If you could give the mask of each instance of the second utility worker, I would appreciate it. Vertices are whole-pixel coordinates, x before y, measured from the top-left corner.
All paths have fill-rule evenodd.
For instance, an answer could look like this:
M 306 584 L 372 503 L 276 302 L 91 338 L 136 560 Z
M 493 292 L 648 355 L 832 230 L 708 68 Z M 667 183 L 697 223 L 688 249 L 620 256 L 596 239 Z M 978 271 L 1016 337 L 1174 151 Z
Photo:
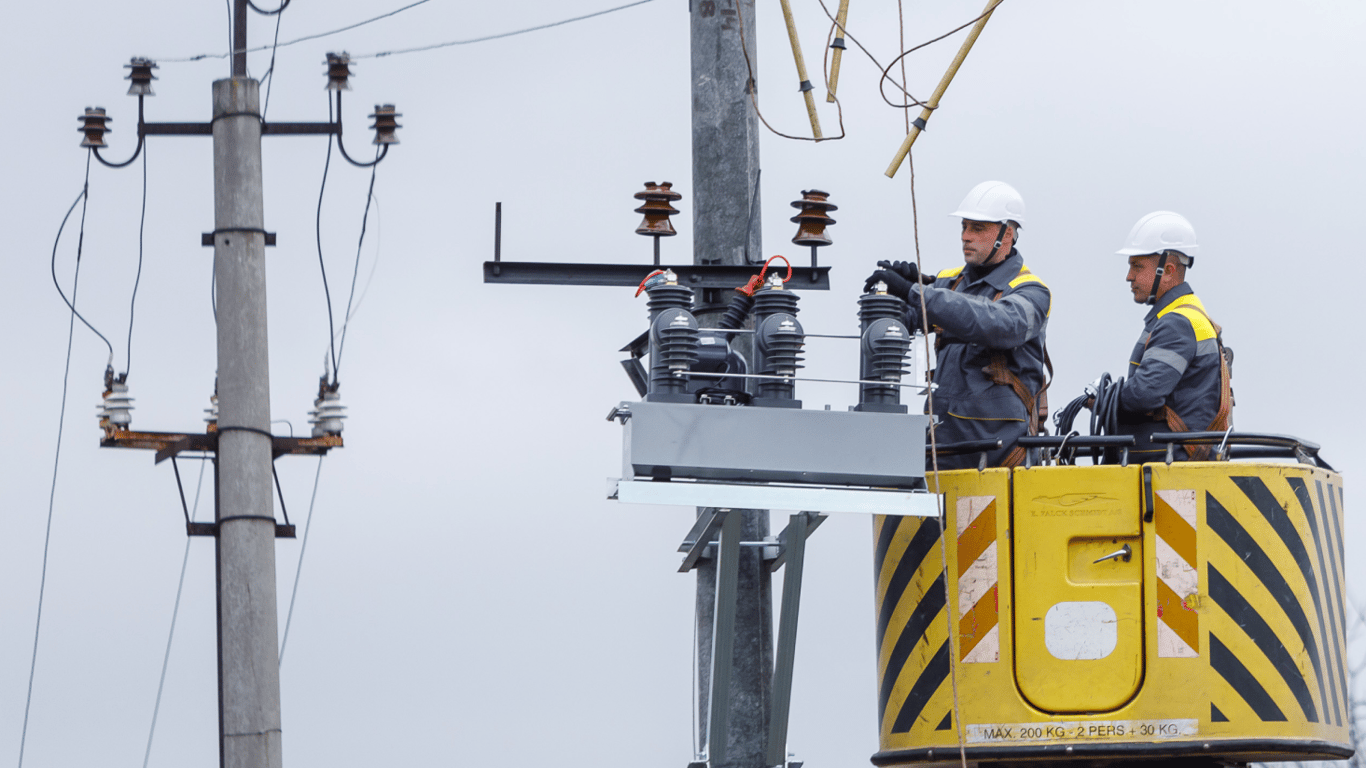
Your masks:
M 1052 296 L 1044 282 L 1029 271 L 1016 247 L 1026 208 L 1020 194 L 1006 182 L 986 181 L 973 188 L 952 216 L 962 217 L 961 239 L 964 265 L 942 271 L 934 278 L 921 276 L 915 263 L 882 261 L 865 285 L 865 292 L 881 280 L 890 293 L 908 301 L 907 326 L 936 334 L 936 363 L 933 380 L 937 386 L 931 396 L 937 446 L 971 441 L 1001 438 L 1003 447 L 988 452 L 987 461 L 991 466 L 1013 466 L 1023 463 L 1026 449 L 1015 444 L 1020 436 L 1038 433 L 1046 414 L 1047 361 L 1045 334 Z M 976 467 L 978 453 L 942 456 L 938 460 L 939 470 Z M 929 318 L 922 322 L 921 297 Z
M 1219 326 L 1214 323 L 1184 277 L 1198 249 L 1194 228 L 1183 216 L 1166 210 L 1147 214 L 1135 224 L 1119 254 L 1128 258 L 1127 280 L 1136 303 L 1151 305 L 1143 332 L 1131 354 L 1128 382 L 1121 385 L 1118 432 L 1136 435 L 1139 444 L 1132 454 L 1140 461 L 1155 459 L 1165 452 L 1165 447 L 1152 444 L 1149 437 L 1153 432 L 1224 431 L 1230 426 L 1232 403 L 1229 369 Z M 1176 458 L 1206 459 L 1210 455 L 1209 446 L 1190 445 L 1176 451 Z

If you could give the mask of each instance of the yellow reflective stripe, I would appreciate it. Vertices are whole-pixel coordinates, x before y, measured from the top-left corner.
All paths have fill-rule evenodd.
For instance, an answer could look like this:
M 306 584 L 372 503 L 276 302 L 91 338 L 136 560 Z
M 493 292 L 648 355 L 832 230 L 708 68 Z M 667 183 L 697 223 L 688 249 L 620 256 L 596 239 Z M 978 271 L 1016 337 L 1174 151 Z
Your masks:
M 946 279 L 956 277 L 963 271 L 964 266 L 959 266 L 940 271 L 937 275 L 937 278 L 942 279 Z
M 1027 265 L 1022 265 L 1019 275 L 1008 284 L 1010 288 L 1016 288 L 1023 284 L 1033 282 L 1038 283 L 1046 289 L 1049 289 L 1044 281 L 1029 271 Z M 1049 306 L 1046 311 L 1046 317 L 1051 317 L 1051 294 L 1050 299 Z
M 1202 302 L 1192 293 L 1177 299 L 1157 314 L 1159 318 L 1171 312 L 1176 312 L 1186 318 L 1191 323 L 1197 342 L 1216 338 L 1216 332 L 1204 309 Z

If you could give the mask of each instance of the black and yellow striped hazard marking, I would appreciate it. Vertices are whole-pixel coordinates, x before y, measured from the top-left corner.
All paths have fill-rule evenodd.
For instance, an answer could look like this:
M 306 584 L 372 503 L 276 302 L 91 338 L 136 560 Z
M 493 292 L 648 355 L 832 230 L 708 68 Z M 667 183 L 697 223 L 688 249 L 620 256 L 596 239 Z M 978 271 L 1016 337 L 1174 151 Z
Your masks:
M 1260 748 L 1283 756 L 1337 754 L 1348 748 L 1348 705 L 1341 479 L 1333 472 L 1296 465 L 1193 463 L 1152 466 L 1151 520 L 1142 524 L 1142 588 L 1135 599 L 1141 600 L 1145 678 L 1127 706 L 1135 719 L 1186 718 L 1196 721 L 1201 739 L 1256 741 Z M 939 759 L 938 749 L 956 744 L 955 719 L 961 714 L 970 751 L 1038 756 L 1055 745 L 1044 729 L 1036 739 L 1023 727 L 1012 744 L 974 741 L 972 728 L 995 723 L 1003 728 L 1115 717 L 1108 712 L 1046 713 L 1028 705 L 1016 680 L 1019 589 L 1042 587 L 1017 581 L 1012 563 L 1031 551 L 1030 530 L 1018 517 L 1033 508 L 1009 505 L 1021 472 L 1041 473 L 1028 483 L 1053 482 L 1041 474 L 1055 472 L 1061 493 L 1077 483 L 1066 468 L 945 472 L 930 487 L 945 494 L 946 541 L 938 518 L 878 517 L 874 522 L 880 739 L 876 765 L 902 766 Z M 1117 748 L 1158 748 L 1170 742 L 1115 738 Z M 1143 485 L 1136 482 L 1129 503 L 1137 516 L 1144 510 Z M 1080 561 L 1071 555 L 1048 567 L 1066 569 Z M 950 675 L 958 681 L 958 699 L 952 697 Z
M 1340 513 L 1341 487 L 1313 476 L 1314 489 L 1305 478 L 1265 472 L 1255 475 L 1228 477 L 1228 482 L 1210 486 L 1205 493 L 1205 522 L 1217 542 L 1208 553 L 1206 580 L 1208 597 L 1227 618 L 1210 621 L 1208 664 L 1228 686 L 1227 691 L 1212 691 L 1211 716 L 1230 723 L 1252 718 L 1265 722 L 1299 721 L 1340 725 L 1345 724 L 1346 674 L 1341 636 L 1344 629 L 1343 576 L 1337 553 L 1342 552 Z
M 879 643 L 879 714 L 884 725 L 890 720 L 891 733 L 906 733 L 924 711 L 926 705 L 947 678 L 950 670 L 950 645 L 943 614 L 946 599 L 944 566 L 940 543 L 941 528 L 938 519 L 911 517 L 883 517 L 878 519 L 875 560 L 879 582 L 877 635 Z M 905 692 L 893 701 L 893 690 Z

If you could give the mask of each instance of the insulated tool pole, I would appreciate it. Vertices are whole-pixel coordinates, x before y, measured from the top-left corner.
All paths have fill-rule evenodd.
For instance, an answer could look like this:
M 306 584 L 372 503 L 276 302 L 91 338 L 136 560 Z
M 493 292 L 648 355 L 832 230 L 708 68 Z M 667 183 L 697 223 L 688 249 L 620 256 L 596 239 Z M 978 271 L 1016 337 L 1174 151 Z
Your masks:
M 894 177 L 897 171 L 908 155 L 914 142 L 923 129 L 926 123 L 973 46 L 995 9 L 1002 0 L 989 0 L 984 14 L 973 27 L 918 118 L 914 122 L 911 131 L 903 142 L 885 173 L 889 178 Z
M 827 96 L 827 102 L 836 102 L 836 93 L 843 52 L 845 48 L 844 42 L 847 19 L 849 0 L 842 0 L 836 15 L 836 37 L 831 47 L 835 49 L 832 57 Z
M 790 6 L 789 0 L 780 0 L 785 21 L 800 81 L 800 90 L 802 91 L 812 128 L 814 138 L 818 140 L 823 138 L 812 93 L 813 87 L 808 78 Z

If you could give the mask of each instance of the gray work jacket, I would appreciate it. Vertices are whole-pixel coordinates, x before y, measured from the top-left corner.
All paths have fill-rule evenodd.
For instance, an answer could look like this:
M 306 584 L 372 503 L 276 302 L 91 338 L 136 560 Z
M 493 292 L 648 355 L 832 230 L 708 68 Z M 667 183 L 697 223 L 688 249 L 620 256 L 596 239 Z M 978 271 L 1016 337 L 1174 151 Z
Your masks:
M 1120 395 L 1121 417 L 1120 431 L 1139 437 L 1139 447 L 1132 453 L 1138 461 L 1152 460 L 1165 453 L 1165 446 L 1152 445 L 1146 437 L 1156 431 L 1168 431 L 1168 425 L 1152 413 L 1164 405 L 1171 407 L 1191 431 L 1207 430 L 1218 413 L 1221 391 L 1220 352 L 1216 329 L 1205 313 L 1203 305 L 1186 282 L 1165 292 L 1145 318 L 1145 326 L 1131 354 L 1128 377 Z M 1185 458 L 1184 451 L 1177 451 L 1177 458 Z
M 938 331 L 938 348 L 934 381 L 938 385 L 933 397 L 937 443 L 944 444 L 1001 437 L 1004 446 L 988 455 L 989 464 L 998 465 L 1013 448 L 1016 439 L 1028 431 L 1026 407 L 1010 385 L 996 384 L 985 370 L 995 350 L 1005 351 L 1008 368 L 1018 376 L 1027 390 L 1037 396 L 1046 381 L 1044 345 L 1047 321 L 1051 307 L 1051 293 L 1043 281 L 1028 271 L 1019 252 L 1015 250 L 990 272 L 975 279 L 962 275 L 964 266 L 940 272 L 932 286 L 922 288 L 931 329 Z M 925 328 L 920 321 L 920 286 L 913 286 L 906 320 L 913 327 Z M 975 467 L 978 456 L 940 456 L 940 469 Z

